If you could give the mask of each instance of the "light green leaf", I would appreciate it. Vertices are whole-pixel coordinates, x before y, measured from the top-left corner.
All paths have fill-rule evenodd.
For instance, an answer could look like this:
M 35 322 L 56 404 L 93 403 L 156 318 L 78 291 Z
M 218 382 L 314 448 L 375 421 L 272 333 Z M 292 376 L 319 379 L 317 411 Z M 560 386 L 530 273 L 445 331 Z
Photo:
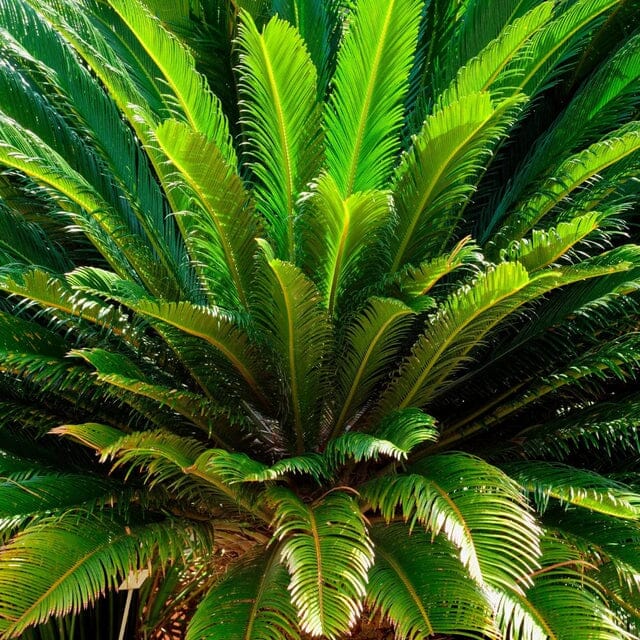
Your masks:
M 247 132 L 247 152 L 251 168 L 257 179 L 256 196 L 258 207 L 267 220 L 275 255 L 284 260 L 294 261 L 298 232 L 295 222 L 299 216 L 297 200 L 310 181 L 318 175 L 322 159 L 321 111 L 317 98 L 317 82 L 316 71 L 298 31 L 285 21 L 273 17 L 260 34 L 249 16 L 245 14 L 239 30 L 239 60 L 241 105 L 241 118 Z
M 400 144 L 398 135 L 402 122 L 402 102 L 408 88 L 408 77 L 417 38 L 422 3 L 416 0 L 390 0 L 383 4 L 376 0 L 361 0 L 350 17 L 350 25 L 339 52 L 331 96 L 325 118 L 328 172 L 334 179 L 342 196 L 347 197 L 354 192 L 385 188 Z
M 329 493 L 317 503 L 311 506 L 304 503 L 290 491 L 280 488 L 272 492 L 271 499 L 276 506 L 274 537 L 280 542 L 282 560 L 291 575 L 289 590 L 300 620 L 301 630 L 314 636 L 323 635 L 331 640 L 336 640 L 349 630 L 359 618 L 366 590 L 367 574 L 373 562 L 374 551 L 361 514 L 352 497 L 342 492 Z

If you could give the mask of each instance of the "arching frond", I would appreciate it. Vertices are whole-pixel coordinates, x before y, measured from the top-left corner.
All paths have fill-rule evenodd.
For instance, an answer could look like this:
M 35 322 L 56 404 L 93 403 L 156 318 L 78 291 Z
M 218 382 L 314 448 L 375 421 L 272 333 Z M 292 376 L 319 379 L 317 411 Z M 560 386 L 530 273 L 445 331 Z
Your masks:
M 154 133 L 158 144 L 175 171 L 167 173 L 167 190 L 176 192 L 175 199 L 184 205 L 186 210 L 177 212 L 177 219 L 194 262 L 202 275 L 203 284 L 215 304 L 231 310 L 247 307 L 254 256 L 257 249 L 254 240 L 259 231 L 250 205 L 251 201 L 234 167 L 227 164 L 216 144 L 184 123 L 167 119 Z
M 435 538 L 423 533 L 409 530 L 406 526 L 396 524 L 386 527 L 374 527 L 371 533 L 375 548 L 376 557 L 367 588 L 367 600 L 373 611 L 380 614 L 394 623 L 396 637 L 402 640 L 425 640 L 435 634 L 464 633 L 464 637 L 480 639 L 498 637 L 487 602 L 480 587 L 470 579 L 462 567 L 453 548 L 440 538 Z
M 529 574 L 537 565 L 540 551 L 539 544 L 540 531 L 518 486 L 500 470 L 483 460 L 460 453 L 452 453 L 432 456 L 410 467 L 411 471 L 422 475 L 434 484 L 454 505 L 471 535 L 484 581 L 491 585 L 504 585 L 510 588 L 521 588 L 530 583 Z
M 324 97 L 329 79 L 334 69 L 336 53 L 341 34 L 340 16 L 342 9 L 341 2 L 337 0 L 329 0 L 320 3 L 303 0 L 273 0 L 272 7 L 275 14 L 288 21 L 297 28 L 305 43 L 318 74 L 318 96 Z
M 341 45 L 333 82 L 334 87 L 325 116 L 328 173 L 335 179 L 341 196 L 345 198 L 355 192 L 385 188 L 396 154 L 400 147 L 398 133 L 402 124 L 402 100 L 408 88 L 408 77 L 414 48 L 417 39 L 421 5 L 416 0 L 392 0 L 384 4 L 371 0 L 361 0 L 351 17 L 350 27 Z
M 414 345 L 411 355 L 402 366 L 400 373 L 388 387 L 380 402 L 382 410 L 412 406 L 424 406 L 430 398 L 442 391 L 440 387 L 493 327 L 522 306 L 557 288 L 586 279 L 597 277 L 620 270 L 628 270 L 632 264 L 622 259 L 621 253 L 614 250 L 602 261 L 604 265 L 594 264 L 563 270 L 547 270 L 530 277 L 521 264 L 506 262 L 499 264 L 495 269 L 484 274 L 472 285 L 453 294 L 431 324 L 428 331 Z M 632 258 L 634 250 L 626 251 L 622 254 Z
M 241 560 L 229 570 L 223 579 L 210 590 L 200 603 L 194 614 L 187 631 L 186 640 L 200 640 L 204 638 L 211 640 L 290 640 L 299 638 L 296 613 L 291 601 L 287 587 L 289 578 L 286 569 L 280 562 L 281 548 L 274 544 L 270 549 L 260 549 Z
M 525 69 L 525 74 L 519 85 L 529 96 L 538 92 L 549 80 L 549 76 L 568 49 L 578 36 L 601 15 L 616 5 L 619 0 L 580 0 L 570 5 L 556 17 L 547 27 L 532 38 L 530 46 L 522 55 Z
M 90 510 L 123 497 L 123 489 L 116 484 L 88 474 L 58 472 L 44 467 L 37 468 L 33 462 L 24 459 L 25 468 L 15 472 L 15 460 L 8 469 L 3 455 L 0 461 L 0 468 L 2 475 L 0 482 L 0 534 L 4 535 L 31 519 L 46 517 L 53 512 L 63 512 L 73 508 L 84 508 Z
M 236 165 L 236 155 L 229 134 L 228 125 L 219 101 L 210 90 L 205 80 L 195 69 L 195 63 L 191 55 L 181 42 L 166 31 L 158 19 L 152 15 L 140 0 L 110 0 L 110 4 L 133 33 L 163 75 L 159 83 L 160 93 L 166 95 L 173 113 L 180 116 L 198 133 L 213 141 L 221 152 L 226 162 L 232 167 Z
M 72 612 L 78 613 L 108 588 L 113 588 L 132 570 L 138 570 L 157 557 L 162 564 L 168 557 L 180 558 L 185 548 L 206 543 L 205 531 L 177 522 L 168 521 L 130 526 L 114 517 L 93 515 L 77 511 L 65 515 L 41 521 L 15 537 L 0 553 L 0 582 L 2 594 L 0 609 L 2 613 L 1 631 L 6 638 L 18 637 L 27 627 L 44 621 L 51 615 L 60 615 Z
M 551 497 L 567 505 L 574 505 L 623 519 L 637 520 L 640 516 L 640 495 L 635 494 L 629 487 L 592 472 L 562 464 L 539 461 L 529 461 L 518 463 L 511 463 L 503 466 L 504 470 L 534 496 L 538 510 L 544 512 Z
M 488 92 L 475 92 L 436 109 L 426 120 L 420 132 L 414 137 L 412 147 L 404 156 L 396 172 L 393 188 L 397 209 L 398 223 L 389 233 L 392 259 L 391 272 L 395 273 L 407 264 L 414 265 L 437 256 L 453 234 L 464 205 L 472 195 L 477 181 L 483 170 L 484 162 L 512 125 L 523 102 L 522 96 L 494 104 Z
M 291 449 L 298 454 L 303 453 L 315 435 L 310 425 L 318 424 L 326 373 L 323 367 L 331 337 L 329 322 L 320 304 L 320 297 L 314 284 L 294 265 L 274 258 L 269 247 L 263 244 L 265 251 L 265 267 L 260 285 L 259 298 L 256 302 L 256 315 L 263 331 L 275 353 L 282 382 L 286 413 L 283 418 L 288 429 Z
M 322 160 L 321 110 L 317 98 L 317 81 L 316 70 L 298 32 L 287 22 L 273 17 L 260 34 L 250 17 L 246 15 L 239 32 L 241 115 L 243 124 L 247 132 L 247 152 L 250 166 L 258 181 L 255 191 L 258 209 L 266 218 L 276 257 L 294 262 L 298 231 L 296 221 L 299 216 L 297 201 L 301 193 L 319 172 Z
M 543 566 L 534 577 L 534 585 L 527 593 L 526 601 L 515 596 L 527 616 L 544 629 L 549 638 L 556 640 L 570 639 L 585 640 L 593 638 L 597 640 L 631 639 L 635 636 L 625 631 L 622 624 L 608 606 L 595 580 L 586 575 L 581 569 L 584 564 L 581 558 L 564 545 L 556 543 L 548 542 L 545 549 Z M 541 637 L 535 633 L 530 636 L 524 636 L 525 640 Z
M 306 223 L 309 227 L 309 240 L 308 245 L 309 261 L 315 265 L 318 287 L 324 296 L 329 315 L 333 317 L 344 303 L 345 294 L 363 288 L 368 284 L 372 267 L 378 268 L 381 252 L 377 247 L 381 230 L 390 223 L 392 215 L 392 205 L 389 193 L 381 191 L 370 191 L 354 193 L 344 200 L 341 196 L 335 181 L 330 175 L 324 175 L 318 182 L 309 200 L 309 213 Z
M 337 416 L 333 433 L 338 433 L 348 420 L 356 416 L 357 412 L 370 397 L 371 392 L 387 377 L 388 367 L 397 361 L 402 346 L 411 329 L 415 316 L 411 309 L 399 301 L 389 298 L 371 298 L 366 306 L 347 328 L 337 375 L 338 385 Z
M 458 36 L 466 45 L 466 52 L 461 57 L 461 65 L 454 80 L 439 99 L 442 104 L 448 104 L 467 95 L 478 92 L 489 91 L 495 96 L 507 97 L 512 94 L 522 68 L 510 64 L 514 57 L 527 46 L 528 41 L 552 18 L 553 2 L 543 2 L 534 7 L 536 3 L 531 1 L 508 0 L 504 2 L 497 2 L 492 6 L 488 16 L 481 2 L 472 1 L 466 10 L 465 19 L 461 24 L 462 33 Z M 512 12 L 507 21 L 528 6 L 531 9 L 500 30 L 494 30 L 491 39 L 478 51 L 478 45 L 470 41 L 476 39 L 480 44 L 483 40 L 480 29 L 470 29 L 472 24 L 488 30 L 492 26 L 487 17 L 500 19 L 500 12 L 506 10 Z
M 610 166 L 636 154 L 640 148 L 640 125 L 632 124 L 603 141 L 595 143 L 585 150 L 563 162 L 541 187 L 538 193 L 521 205 L 517 209 L 504 223 L 496 242 L 504 247 L 505 241 L 518 240 L 545 217 L 555 207 L 579 187 Z
M 276 506 L 274 537 L 280 541 L 281 557 L 291 576 L 289 590 L 300 620 L 301 630 L 314 636 L 324 636 L 334 640 L 349 630 L 356 622 L 361 612 L 366 589 L 367 574 L 373 562 L 374 551 L 361 514 L 353 498 L 344 492 L 329 493 L 313 506 L 307 505 L 285 488 L 272 491 L 271 498 Z

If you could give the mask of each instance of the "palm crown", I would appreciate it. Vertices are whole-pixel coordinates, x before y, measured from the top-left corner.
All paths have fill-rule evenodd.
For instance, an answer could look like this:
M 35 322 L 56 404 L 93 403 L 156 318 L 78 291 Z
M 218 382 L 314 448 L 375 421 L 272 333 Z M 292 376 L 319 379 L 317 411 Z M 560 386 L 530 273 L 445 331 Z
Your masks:
M 390 620 L 399 639 L 449 634 L 471 638 L 604 640 L 636 637 L 640 615 L 640 494 L 635 493 L 639 396 L 631 383 L 640 363 L 636 313 L 640 250 L 628 240 L 638 196 L 640 37 L 633 26 L 640 8 L 635 0 L 357 0 L 191 1 L 107 0 L 0 0 L 0 251 L 0 424 L 1 468 L 0 636 L 19 637 L 51 617 L 79 612 L 134 571 L 149 568 L 153 577 L 141 591 L 138 622 L 141 635 L 167 623 L 172 607 L 193 612 L 185 638 L 265 640 L 315 636 L 342 638 L 366 612 Z

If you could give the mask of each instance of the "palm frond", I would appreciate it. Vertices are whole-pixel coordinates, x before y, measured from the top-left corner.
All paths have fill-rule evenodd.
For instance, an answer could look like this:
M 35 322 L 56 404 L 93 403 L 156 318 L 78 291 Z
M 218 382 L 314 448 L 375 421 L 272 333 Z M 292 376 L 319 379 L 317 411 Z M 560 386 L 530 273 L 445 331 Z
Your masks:
M 272 492 L 271 499 L 276 506 L 274 537 L 280 541 L 281 557 L 291 576 L 289 590 L 300 620 L 301 630 L 314 636 L 323 636 L 335 640 L 353 626 L 361 614 L 366 588 L 367 574 L 373 562 L 374 550 L 366 529 L 363 517 L 352 497 L 342 492 L 329 493 L 316 504 L 309 506 L 288 490 L 281 488 Z
M 256 302 L 256 317 L 274 353 L 283 387 L 281 396 L 286 399 L 285 414 L 282 419 L 288 434 L 290 449 L 299 455 L 310 447 L 310 443 L 316 435 L 307 425 L 317 424 L 321 409 L 322 393 L 326 381 L 325 361 L 331 335 L 330 326 L 325 312 L 321 306 L 318 291 L 311 281 L 293 264 L 276 259 L 267 244 L 263 244 L 265 252 L 264 269 L 258 298 Z
M 176 328 L 182 333 L 195 337 L 211 345 L 228 362 L 239 377 L 258 398 L 265 399 L 258 383 L 256 354 L 250 343 L 247 334 L 231 315 L 218 308 L 194 305 L 188 302 L 168 303 L 151 299 L 137 301 L 122 299 L 123 303 L 143 315 Z
M 543 622 L 543 627 L 550 638 L 565 638 L 605 640 L 631 639 L 636 636 L 625 631 L 621 623 L 609 607 L 596 581 L 585 574 L 580 568 L 584 563 L 581 558 L 565 545 L 549 541 L 546 545 L 543 566 L 534 577 L 534 585 L 527 593 L 527 601 L 519 599 L 522 608 L 538 622 Z
M 299 216 L 297 200 L 310 181 L 318 175 L 322 160 L 321 110 L 317 98 L 317 72 L 298 32 L 287 21 L 272 18 L 260 34 L 250 17 L 246 15 L 239 32 L 241 116 L 247 135 L 246 151 L 251 169 L 258 180 L 255 188 L 257 207 L 266 219 L 276 257 L 293 262 L 297 236 L 296 221 Z
M 567 51 L 584 30 L 600 16 L 616 5 L 620 0 L 580 0 L 569 5 L 566 9 L 560 8 L 560 12 L 557 16 L 547 27 L 532 38 L 530 45 L 522 55 L 525 71 L 524 76 L 519 83 L 519 87 L 529 95 L 534 95 L 548 82 L 552 73 Z
M 558 463 L 552 463 L 541 461 L 529 461 L 503 465 L 503 469 L 529 492 L 533 494 L 539 512 L 544 512 L 551 497 L 566 505 L 573 505 L 622 519 L 637 520 L 640 516 L 640 495 L 635 494 L 631 488 L 593 472 Z
M 0 534 L 4 535 L 31 520 L 44 517 L 52 513 L 64 512 L 72 508 L 82 508 L 88 510 L 120 500 L 126 501 L 125 492 L 117 483 L 103 479 L 93 475 L 58 471 L 36 463 L 32 460 L 18 458 L 3 451 L 0 457 L 0 472 L 2 476 L 0 483 Z
M 370 283 L 372 266 L 379 266 L 379 250 L 376 246 L 379 242 L 382 228 L 388 225 L 392 217 L 392 205 L 389 193 L 381 191 L 370 191 L 354 193 L 344 200 L 340 195 L 336 181 L 329 175 L 324 175 L 318 182 L 309 200 L 309 212 L 304 221 L 308 228 L 308 246 L 309 262 L 315 265 L 318 287 L 324 296 L 330 317 L 337 315 L 346 294 L 356 291 Z
M 515 262 L 505 262 L 484 274 L 471 287 L 464 287 L 449 298 L 432 323 L 428 331 L 415 344 L 409 357 L 402 366 L 399 374 L 387 388 L 380 402 L 381 411 L 410 406 L 424 406 L 428 400 L 443 391 L 441 386 L 469 356 L 471 351 L 491 329 L 522 306 L 557 288 L 587 279 L 600 277 L 619 270 L 629 270 L 632 264 L 624 259 L 619 251 L 614 250 L 604 255 L 602 259 L 563 270 L 546 269 L 537 275 L 529 276 L 523 266 Z M 633 258 L 634 249 L 621 252 L 627 257 Z
M 470 576 L 481 584 L 500 584 L 527 583 L 527 572 L 536 565 L 539 552 L 538 541 L 539 532 L 515 483 L 486 462 L 461 454 L 455 453 L 429 459 L 429 468 L 422 474 L 424 465 L 418 468 L 419 472 L 408 475 L 386 476 L 369 482 L 361 488 L 362 495 L 372 509 L 379 511 L 388 523 L 398 519 L 408 522 L 412 530 L 418 522 L 434 535 L 442 534 L 459 549 L 461 564 L 466 567 Z M 455 488 L 454 472 L 465 479 L 465 490 L 461 492 Z M 508 526 L 513 536 L 507 544 L 500 531 Z M 519 522 L 517 539 L 510 523 Z M 523 518 L 530 524 L 522 526 Z
M 418 33 L 421 4 L 413 0 L 393 0 L 383 5 L 373 0 L 364 0 L 359 2 L 350 20 L 350 28 L 342 42 L 333 79 L 333 89 L 325 117 L 328 173 L 334 178 L 340 193 L 345 198 L 355 192 L 385 188 L 400 144 L 398 135 L 402 122 L 402 100 L 408 89 L 408 77 Z M 393 73 L 387 73 L 385 69 L 393 69 Z
M 467 265 L 471 265 L 475 262 L 480 262 L 483 258 L 477 246 L 471 241 L 470 237 L 465 237 L 449 252 L 427 261 L 421 263 L 415 267 L 409 267 L 397 274 L 394 280 L 403 294 L 411 298 L 419 298 L 426 295 L 436 284 L 456 270 Z
M 212 640 L 296 640 L 300 637 L 297 627 L 297 617 L 287 589 L 288 577 L 286 569 L 280 562 L 280 546 L 274 545 L 269 549 L 260 549 L 241 560 L 230 569 L 222 580 L 211 589 L 199 604 L 188 627 L 186 640 L 198 640 L 205 638 Z
M 625 42 L 621 49 L 604 63 L 597 71 L 580 89 L 567 107 L 549 129 L 538 140 L 518 169 L 503 197 L 496 207 L 496 217 L 500 215 L 521 198 L 537 177 L 549 171 L 549 158 L 554 158 L 556 163 L 566 158 L 586 145 L 590 144 L 624 124 L 633 113 L 639 99 L 635 89 L 638 75 L 638 60 L 640 56 L 640 35 Z M 581 123 L 580 127 L 573 126 L 578 118 Z
M 340 0 L 330 0 L 321 3 L 311 2 L 304 0 L 273 0 L 271 4 L 273 12 L 296 27 L 305 43 L 318 74 L 318 97 L 324 97 L 329 79 L 333 72 L 335 65 L 335 55 L 341 35 L 340 14 L 342 8 Z
M 460 562 L 454 549 L 440 538 L 435 538 L 423 533 L 409 530 L 406 526 L 395 524 L 387 527 L 375 526 L 371 532 L 376 554 L 375 563 L 371 570 L 367 590 L 367 601 L 372 610 L 394 623 L 395 637 L 401 640 L 425 640 L 435 634 L 462 633 L 468 638 L 480 639 L 497 637 L 490 611 L 482 590 L 467 574 Z
M 2 595 L 0 603 L 2 613 L 1 632 L 8 638 L 18 637 L 29 626 L 43 622 L 52 615 L 63 615 L 70 612 L 78 613 L 108 588 L 113 588 L 132 570 L 141 569 L 157 557 L 162 564 L 168 557 L 180 558 L 185 548 L 207 544 L 205 531 L 176 522 L 168 521 L 130 526 L 116 518 L 71 511 L 64 516 L 43 520 L 16 536 L 0 553 L 0 580 Z
M 454 232 L 464 204 L 473 194 L 477 181 L 483 170 L 484 162 L 491 154 L 497 143 L 506 135 L 523 103 L 522 96 L 493 104 L 489 92 L 479 92 L 467 95 L 454 102 L 438 108 L 426 120 L 419 134 L 414 138 L 412 147 L 404 156 L 396 172 L 393 188 L 396 203 L 398 223 L 389 233 L 392 259 L 391 274 L 408 264 L 415 265 L 437 256 Z
M 365 307 L 346 329 L 344 343 L 341 349 L 343 356 L 340 360 L 337 372 L 338 393 L 334 434 L 343 429 L 347 421 L 356 417 L 358 412 L 369 399 L 372 393 L 386 378 L 389 365 L 397 361 L 404 341 L 410 333 L 415 316 L 411 308 L 396 300 L 389 298 L 371 298 Z
M 472 1 L 465 12 L 465 18 L 461 25 L 461 32 L 458 36 L 465 44 L 466 53 L 461 55 L 461 64 L 455 78 L 439 99 L 442 104 L 448 104 L 463 97 L 477 92 L 490 91 L 493 96 L 505 98 L 513 94 L 521 69 L 510 64 L 514 57 L 525 47 L 532 37 L 546 25 L 552 16 L 553 2 L 543 2 L 535 6 L 535 1 L 507 0 L 493 4 L 490 14 L 491 20 L 487 20 L 480 1 Z M 510 16 L 506 18 L 508 24 L 501 29 L 493 29 L 493 39 L 482 35 L 484 30 L 489 30 L 501 17 L 500 11 L 510 11 Z M 527 6 L 531 9 L 511 22 L 510 20 Z M 485 46 L 478 50 L 478 44 L 486 40 Z M 470 28 L 472 24 L 482 27 L 478 29 Z
M 253 240 L 260 229 L 252 215 L 251 201 L 234 167 L 227 164 L 216 144 L 200 133 L 192 130 L 185 123 L 167 119 L 155 132 L 158 145 L 175 170 L 166 174 L 166 188 L 176 201 L 183 204 L 184 210 L 178 211 L 176 218 L 182 230 L 193 261 L 201 274 L 203 285 L 214 303 L 231 310 L 247 307 L 249 294 L 249 278 L 253 269 L 254 255 L 257 249 Z
M 110 0 L 110 4 L 136 37 L 162 74 L 162 78 L 159 82 L 160 93 L 166 95 L 173 114 L 178 115 L 196 131 L 215 143 L 228 165 L 232 167 L 236 166 L 237 159 L 229 133 L 228 124 L 219 100 L 213 94 L 207 85 L 205 79 L 196 71 L 195 62 L 187 49 L 163 27 L 159 20 L 149 12 L 145 5 L 139 0 Z
M 640 125 L 634 124 L 626 126 L 603 141 L 595 143 L 585 150 L 564 161 L 545 181 L 536 194 L 517 207 L 516 211 L 507 218 L 498 232 L 497 244 L 504 246 L 505 241 L 518 240 L 538 223 L 564 199 L 586 182 L 590 180 L 606 169 L 630 156 L 634 158 L 640 147 Z

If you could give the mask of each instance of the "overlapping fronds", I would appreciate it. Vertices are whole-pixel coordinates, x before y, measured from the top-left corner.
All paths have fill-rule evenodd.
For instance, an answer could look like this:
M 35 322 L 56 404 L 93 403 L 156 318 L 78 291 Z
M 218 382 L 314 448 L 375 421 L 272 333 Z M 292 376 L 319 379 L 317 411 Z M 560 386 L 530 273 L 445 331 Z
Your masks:
M 371 571 L 367 593 L 367 600 L 373 610 L 393 622 L 397 638 L 404 640 L 419 640 L 431 637 L 435 634 L 464 633 L 465 637 L 480 639 L 498 637 L 487 602 L 481 589 L 464 571 L 455 551 L 446 541 L 418 532 L 410 532 L 406 526 L 396 524 L 389 527 L 374 527 L 371 533 L 376 552 L 376 563 Z
M 355 624 L 361 611 L 366 588 L 367 574 L 373 562 L 374 552 L 361 514 L 353 498 L 344 492 L 329 493 L 313 506 L 306 505 L 290 491 L 282 489 L 270 495 L 276 506 L 274 537 L 280 541 L 281 557 L 291 576 L 289 587 L 291 599 L 297 610 L 302 630 L 314 636 L 337 638 Z
M 391 624 L 398 639 L 457 637 L 509 640 L 631 640 L 640 637 L 640 394 L 640 251 L 637 240 L 640 193 L 640 3 L 636 0 L 215 0 L 0 0 L 0 541 L 0 639 L 49 637 L 55 616 L 81 625 L 106 592 L 114 615 L 121 614 L 114 592 L 129 572 L 150 571 L 128 621 L 131 638 L 171 634 L 191 640 L 340 638 L 372 623 Z
M 157 555 L 161 559 L 181 559 L 185 545 L 203 545 L 206 541 L 206 530 L 185 530 L 177 521 L 142 523 L 134 528 L 117 519 L 79 511 L 71 511 L 64 515 L 43 520 L 17 536 L 0 552 L 0 581 L 2 588 L 0 607 L 2 614 L 2 634 L 11 636 L 18 634 L 30 625 L 40 623 L 52 615 L 61 615 L 71 612 L 79 612 L 108 588 L 114 588 L 130 571 L 143 568 Z
M 242 122 L 247 132 L 247 152 L 251 169 L 258 183 L 255 190 L 258 207 L 268 222 L 271 239 L 276 257 L 293 262 L 297 240 L 296 220 L 299 216 L 298 197 L 318 174 L 322 159 L 321 109 L 317 97 L 316 70 L 298 32 L 285 21 L 273 18 L 260 34 L 250 17 L 246 16 L 239 33 L 241 85 L 240 85 Z
M 369 0 L 360 1 L 350 19 L 349 29 L 340 48 L 333 81 L 334 86 L 325 115 L 328 173 L 334 178 L 341 196 L 345 198 L 356 192 L 382 188 L 388 180 L 394 161 L 394 155 L 400 147 L 399 131 L 402 124 L 402 100 L 408 89 L 408 76 L 418 32 L 421 4 L 415 0 L 393 0 L 385 4 Z
M 297 631 L 297 617 L 287 588 L 289 579 L 286 569 L 280 562 L 280 546 L 274 545 L 269 549 L 261 549 L 242 561 L 226 574 L 223 580 L 209 591 L 200 604 L 189 626 L 186 636 L 187 640 L 204 638 L 226 640 L 287 640 L 300 637 Z

